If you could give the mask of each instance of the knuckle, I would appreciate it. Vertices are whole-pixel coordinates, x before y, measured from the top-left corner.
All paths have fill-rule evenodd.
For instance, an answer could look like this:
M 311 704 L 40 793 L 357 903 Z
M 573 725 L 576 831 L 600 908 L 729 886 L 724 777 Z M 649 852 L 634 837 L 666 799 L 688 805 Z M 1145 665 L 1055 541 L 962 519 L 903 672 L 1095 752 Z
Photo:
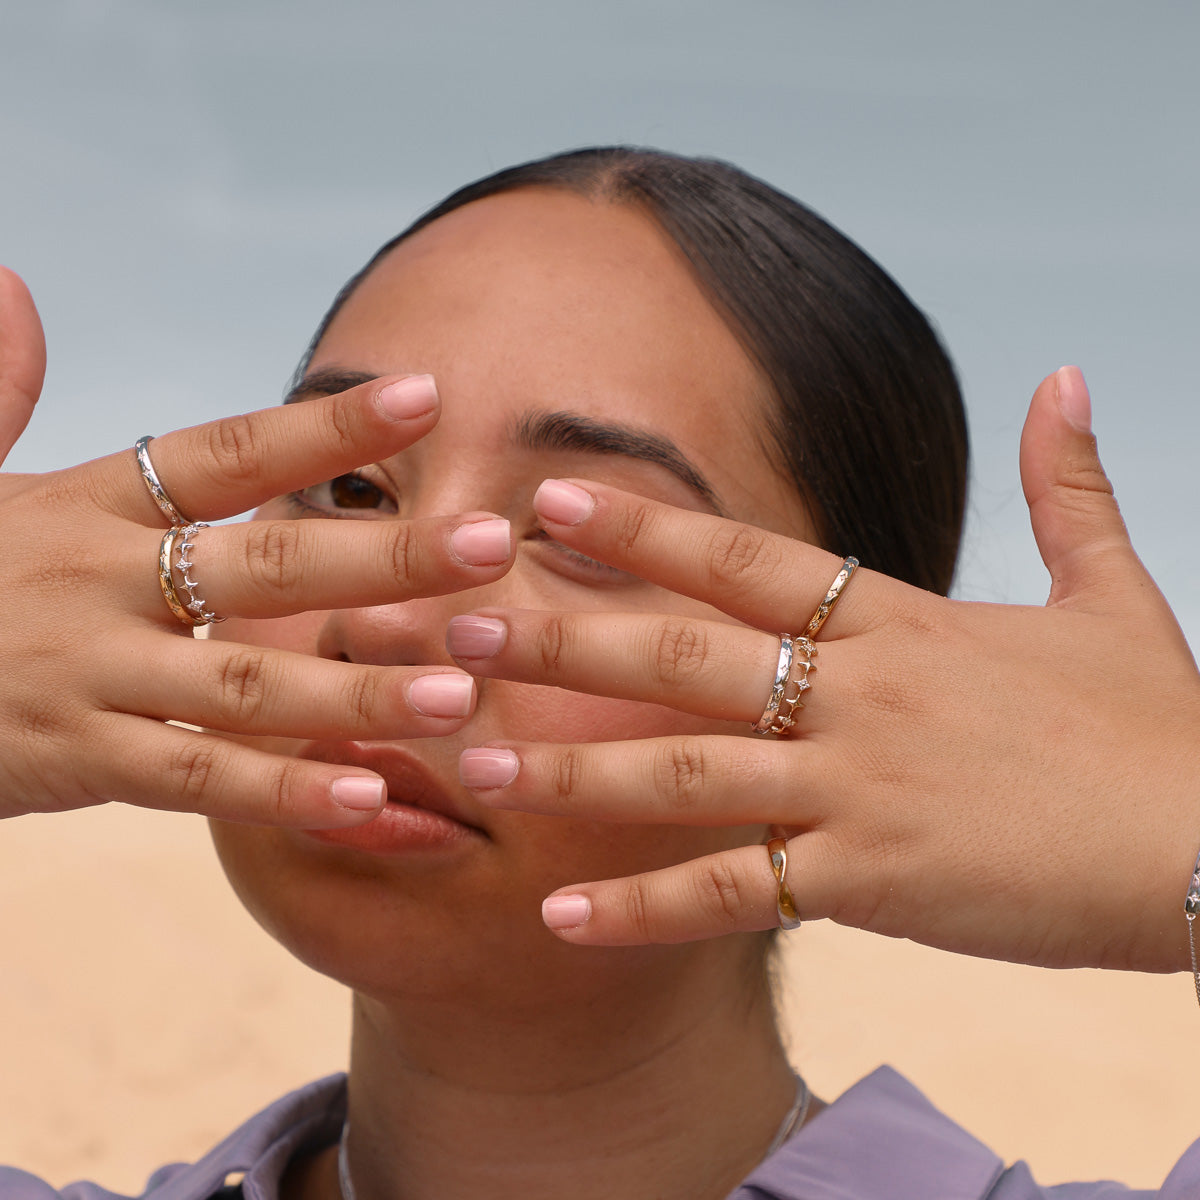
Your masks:
M 668 620 L 661 623 L 653 636 L 652 661 L 659 681 L 669 687 L 682 687 L 694 681 L 703 668 L 708 656 L 708 633 L 701 625 L 680 620 Z
M 711 536 L 705 553 L 712 584 L 724 589 L 744 593 L 754 578 L 760 579 L 771 574 L 781 566 L 781 558 L 778 548 L 762 531 L 743 525 L 728 526 L 722 523 Z
M 379 691 L 379 680 L 377 675 L 369 670 L 361 669 L 352 673 L 346 684 L 346 693 L 344 699 L 344 710 L 349 716 L 351 724 L 357 728 L 370 725 L 376 710 Z
M 260 651 L 246 649 L 233 651 L 221 662 L 218 686 L 225 714 L 234 722 L 240 724 L 251 722 L 262 712 L 266 694 L 266 663 L 264 655 Z
M 419 542 L 411 526 L 406 522 L 398 522 L 391 532 L 390 558 L 392 575 L 396 582 L 404 587 L 410 585 L 420 577 L 420 561 Z
M 707 768 L 702 744 L 698 741 L 674 742 L 664 748 L 656 765 L 655 780 L 658 793 L 667 805 L 678 812 L 694 809 L 703 798 Z
M 898 717 L 912 711 L 914 704 L 911 685 L 906 686 L 896 678 L 884 672 L 869 669 L 864 672 L 859 684 L 859 700 L 861 704 L 888 717 Z
M 281 825 L 293 823 L 301 807 L 304 777 L 298 764 L 285 762 L 270 773 L 267 780 L 266 795 L 267 810 L 272 820 Z
M 18 741 L 43 742 L 54 739 L 66 730 L 66 722 L 58 704 L 39 702 L 18 702 L 13 713 L 13 717 L 16 727 Z
M 232 483 L 248 482 L 259 475 L 261 467 L 261 455 L 258 435 L 254 421 L 248 416 L 242 415 L 221 420 L 209 427 L 208 447 L 209 453 L 219 473 Z
M 250 578 L 261 588 L 280 596 L 289 594 L 300 581 L 302 574 L 302 530 L 299 522 L 274 521 L 249 524 L 245 546 L 246 570 Z
M 626 922 L 629 928 L 633 930 L 639 940 L 648 943 L 653 941 L 649 915 L 650 907 L 647 887 L 644 880 L 637 878 L 629 879 L 628 887 L 624 896 L 624 905 Z
M 635 549 L 642 537 L 644 529 L 650 517 L 651 511 L 648 505 L 641 503 L 636 503 L 622 512 L 615 525 L 612 536 L 615 544 L 622 553 L 629 554 Z
M 697 868 L 696 885 L 701 905 L 718 919 L 730 925 L 736 925 L 748 906 L 741 882 L 732 867 L 719 855 L 700 861 Z
M 189 740 L 167 765 L 167 774 L 173 785 L 173 789 L 189 808 L 199 809 L 211 789 L 218 766 L 218 747 L 215 739 L 198 735 L 196 739 Z
M 580 753 L 576 748 L 566 748 L 557 756 L 551 776 L 551 785 L 556 801 L 565 804 L 569 804 L 578 797 L 583 771 L 583 765 Z
M 329 407 L 327 425 L 333 449 L 339 453 L 348 453 L 354 450 L 358 443 L 359 422 L 358 417 L 362 409 L 361 402 L 352 401 L 344 397 L 337 397 Z
M 553 676 L 559 671 L 564 653 L 569 641 L 569 623 L 565 616 L 553 613 L 544 620 L 537 632 L 535 647 L 542 671 Z

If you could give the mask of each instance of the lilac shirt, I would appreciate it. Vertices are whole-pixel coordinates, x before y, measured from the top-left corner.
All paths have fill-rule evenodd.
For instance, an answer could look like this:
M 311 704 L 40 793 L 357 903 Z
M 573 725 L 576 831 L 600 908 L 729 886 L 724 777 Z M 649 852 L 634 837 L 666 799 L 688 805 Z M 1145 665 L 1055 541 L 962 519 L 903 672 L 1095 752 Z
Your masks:
M 1158 1191 L 1133 1191 L 1118 1184 L 1101 1182 L 1039 1187 L 1023 1162 L 1007 1168 L 992 1152 L 934 1108 L 924 1096 L 895 1071 L 883 1066 L 849 1090 L 763 1163 L 731 1195 L 728 1200 L 1198 1200 L 1200 1196 L 1200 1141 L 1192 1144 Z M 253 1118 L 197 1162 L 163 1167 L 149 1178 L 144 1200 L 204 1200 L 222 1187 L 228 1174 L 244 1172 L 245 1200 L 277 1200 L 279 1179 L 292 1156 L 331 1144 L 338 1137 L 345 1114 L 345 1077 L 337 1074 L 289 1094 Z M 92 1182 L 71 1184 L 60 1192 L 25 1172 L 0 1166 L 0 1200 L 125 1200 Z

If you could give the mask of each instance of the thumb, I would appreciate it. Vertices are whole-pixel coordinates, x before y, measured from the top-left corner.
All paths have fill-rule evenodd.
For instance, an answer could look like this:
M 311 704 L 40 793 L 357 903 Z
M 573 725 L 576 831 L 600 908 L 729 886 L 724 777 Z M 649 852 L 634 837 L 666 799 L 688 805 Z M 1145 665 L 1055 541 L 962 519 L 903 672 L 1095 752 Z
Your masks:
M 1080 368 L 1067 365 L 1042 381 L 1034 395 L 1021 437 L 1020 466 L 1022 483 L 1038 548 L 1053 581 L 1048 604 L 1070 601 L 1081 606 L 1110 610 L 1135 590 L 1144 589 L 1148 577 L 1134 553 L 1110 483 L 1101 464 L 1091 429 L 1091 403 Z
M 12 271 L 0 266 L 0 463 L 5 458 L 27 425 L 41 390 L 46 364 L 45 344 L 41 323 L 32 299 L 22 280 Z

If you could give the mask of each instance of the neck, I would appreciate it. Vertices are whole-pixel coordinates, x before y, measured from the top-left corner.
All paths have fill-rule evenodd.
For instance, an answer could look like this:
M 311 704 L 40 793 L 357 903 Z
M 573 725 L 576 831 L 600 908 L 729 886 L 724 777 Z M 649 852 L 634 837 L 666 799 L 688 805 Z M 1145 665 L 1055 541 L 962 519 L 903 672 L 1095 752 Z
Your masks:
M 730 972 L 728 949 L 709 946 L 657 948 L 671 968 L 618 972 L 620 984 L 589 1000 L 535 1011 L 488 1006 L 486 994 L 431 1006 L 357 997 L 351 1066 L 349 1163 L 358 1200 L 431 1200 L 449 1195 L 474 1195 L 497 1200 L 568 1194 L 576 1200 L 649 1197 L 700 1200 L 724 1198 L 764 1155 L 795 1097 L 794 1080 L 779 1041 L 765 979 L 752 944 L 741 975 Z M 336 1170 L 330 1155 L 322 1170 Z

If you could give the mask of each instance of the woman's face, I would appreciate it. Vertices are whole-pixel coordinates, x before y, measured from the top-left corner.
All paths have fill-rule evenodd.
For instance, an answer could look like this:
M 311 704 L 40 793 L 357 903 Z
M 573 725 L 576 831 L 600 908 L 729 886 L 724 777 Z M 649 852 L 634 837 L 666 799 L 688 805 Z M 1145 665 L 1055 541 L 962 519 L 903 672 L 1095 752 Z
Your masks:
M 665 441 L 710 489 L 720 509 L 736 519 L 803 535 L 808 528 L 799 499 L 767 464 L 760 444 L 766 392 L 757 370 L 698 288 L 678 249 L 640 212 L 551 189 L 522 189 L 471 204 L 442 218 L 392 251 L 356 289 L 316 350 L 307 378 L 330 374 L 316 390 L 340 391 L 358 376 L 429 372 L 437 379 L 443 412 L 435 431 L 411 449 L 362 472 L 362 481 L 320 486 L 263 506 L 263 518 L 392 520 L 487 509 L 511 520 L 517 553 L 511 573 L 482 589 L 381 607 L 312 613 L 270 621 L 228 621 L 219 636 L 363 664 L 448 664 L 443 637 L 449 617 L 483 606 L 691 613 L 713 618 L 713 610 L 578 556 L 544 537 L 533 515 L 531 496 L 547 476 L 594 478 L 682 507 L 713 511 L 711 499 L 632 439 L 601 435 L 630 431 Z M 685 954 L 684 948 L 599 951 L 560 943 L 540 922 L 541 898 L 561 885 L 643 871 L 763 837 L 761 828 L 717 829 L 617 825 L 485 810 L 458 784 L 457 757 L 463 748 L 505 738 L 559 742 L 647 738 L 683 731 L 745 732 L 658 707 L 500 681 L 481 681 L 474 718 L 452 736 L 399 743 L 387 748 L 396 791 L 413 777 L 440 791 L 478 830 L 472 835 L 380 855 L 300 831 L 216 823 L 213 832 L 226 870 L 250 911 L 300 959 L 369 993 L 447 996 L 488 978 L 489 1003 L 528 1003 L 531 996 L 592 991 L 602 974 L 643 969 L 656 955 Z M 263 742 L 272 750 L 358 763 L 379 746 Z

